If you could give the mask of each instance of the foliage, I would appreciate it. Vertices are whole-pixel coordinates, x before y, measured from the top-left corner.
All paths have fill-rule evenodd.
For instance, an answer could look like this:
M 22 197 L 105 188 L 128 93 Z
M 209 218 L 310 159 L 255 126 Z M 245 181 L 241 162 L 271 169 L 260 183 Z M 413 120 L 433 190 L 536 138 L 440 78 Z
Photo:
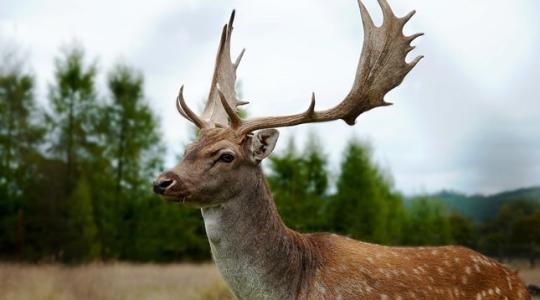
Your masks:
M 441 192 L 434 195 L 433 196 L 440 199 L 448 208 L 461 214 L 477 222 L 482 222 L 494 217 L 504 204 L 522 200 L 528 200 L 540 202 L 540 187 L 530 187 L 528 188 L 524 188 L 502 192 L 490 195 L 467 195 L 456 192 L 446 191 Z
M 487 253 L 501 257 L 511 253 L 524 256 L 529 255 L 535 255 L 536 250 L 534 249 L 540 241 L 539 229 L 540 223 L 540 219 L 538 216 L 540 213 L 540 205 L 538 202 L 529 200 L 517 200 L 503 205 L 495 218 L 489 219 L 480 226 L 481 237 L 480 241 L 480 248 Z M 531 246 L 533 253 L 531 254 Z
M 347 146 L 341 166 L 341 173 L 337 181 L 337 190 L 335 195 L 331 197 L 328 206 L 328 220 L 336 231 L 364 241 L 383 243 L 396 243 L 403 220 L 403 209 L 401 197 L 392 191 L 390 182 L 385 175 L 372 161 L 369 147 L 353 138 Z
M 68 237 L 65 250 L 65 261 L 89 261 L 94 259 L 98 254 L 98 244 L 96 240 L 97 231 L 94 217 L 90 187 L 86 179 L 82 177 L 77 184 L 69 199 L 67 211 L 68 226 L 72 229 L 70 233 L 75 234 Z
M 20 65 L 4 61 L 0 65 L 0 258 L 33 261 L 58 261 L 74 263 L 102 260 L 156 261 L 205 260 L 211 258 L 200 211 L 165 201 L 151 193 L 150 182 L 162 168 L 165 149 L 160 137 L 159 121 L 149 105 L 145 94 L 143 74 L 127 64 L 116 64 L 108 73 L 105 84 L 99 84 L 100 73 L 95 63 L 89 63 L 81 46 L 70 46 L 56 60 L 54 77 L 50 86 L 46 111 L 37 106 L 34 89 L 36 79 Z M 349 141 L 340 164 L 336 183 L 332 182 L 325 150 L 316 135 L 311 133 L 303 147 L 297 148 L 292 138 L 285 150 L 270 157 L 268 178 L 278 210 L 287 225 L 302 232 L 321 231 L 335 232 L 365 241 L 394 245 L 438 245 L 455 243 L 475 248 L 489 254 L 502 256 L 515 255 L 529 256 L 533 263 L 540 243 L 540 205 L 538 188 L 525 189 L 488 196 L 466 196 L 452 192 L 444 192 L 431 196 L 426 195 L 407 199 L 393 188 L 390 176 L 375 163 L 369 145 L 354 138 Z
M 316 136 L 312 135 L 309 138 L 305 148 L 301 153 L 297 151 L 293 140 L 290 140 L 287 148 L 283 154 L 273 155 L 270 159 L 270 166 L 271 172 L 268 178 L 274 198 L 279 211 L 286 224 L 299 231 L 311 231 L 318 230 L 323 224 L 323 207 L 326 200 L 326 193 L 328 186 L 328 178 L 326 166 L 327 162 Z
M 475 225 L 472 220 L 458 213 L 452 212 L 448 217 L 450 228 L 450 233 L 455 243 L 461 245 L 471 247 L 477 247 L 477 234 L 476 230 Z
M 406 226 L 406 233 L 404 236 L 404 242 L 408 245 L 442 245 L 452 243 L 452 238 L 450 224 L 445 208 L 439 199 L 422 196 L 412 200 L 408 210 L 408 218 Z
M 21 255 L 22 241 L 24 232 L 22 221 L 24 217 L 24 209 L 26 197 L 25 192 L 31 189 L 34 182 L 35 165 L 33 164 L 38 154 L 38 147 L 42 139 L 44 131 L 39 124 L 40 112 L 35 104 L 34 95 L 35 80 L 32 75 L 24 71 L 21 65 L 9 65 L 4 68 L 0 68 L 0 200 L 0 232 L 5 233 L 0 235 L 0 256 L 6 256 Z

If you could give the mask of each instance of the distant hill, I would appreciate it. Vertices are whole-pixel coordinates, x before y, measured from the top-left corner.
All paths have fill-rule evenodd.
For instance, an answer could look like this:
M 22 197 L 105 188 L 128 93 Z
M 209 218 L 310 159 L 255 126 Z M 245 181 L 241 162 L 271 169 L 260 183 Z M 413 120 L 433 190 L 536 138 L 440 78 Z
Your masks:
M 451 211 L 456 211 L 477 221 L 481 221 L 496 216 L 500 207 L 507 202 L 518 200 L 531 200 L 540 202 L 540 187 L 533 187 L 529 188 L 523 188 L 499 193 L 491 195 L 466 195 L 461 193 L 450 191 L 444 191 L 431 195 L 440 199 Z

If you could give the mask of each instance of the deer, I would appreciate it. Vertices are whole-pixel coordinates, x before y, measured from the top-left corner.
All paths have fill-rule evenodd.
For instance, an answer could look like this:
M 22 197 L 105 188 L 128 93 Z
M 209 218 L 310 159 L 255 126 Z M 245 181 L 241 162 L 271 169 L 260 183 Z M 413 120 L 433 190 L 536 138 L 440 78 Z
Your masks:
M 184 156 L 179 164 L 157 176 L 153 184 L 154 191 L 170 201 L 181 203 L 201 210 L 213 260 L 226 283 L 238 299 L 519 299 L 529 299 L 527 289 L 516 273 L 498 262 L 470 249 L 459 246 L 415 247 L 393 247 L 363 242 L 330 233 L 301 233 L 287 227 L 279 215 L 260 163 L 272 153 L 279 136 L 278 128 L 317 122 L 328 122 L 340 119 L 353 126 L 358 116 L 374 108 L 392 105 L 384 100 L 386 93 L 398 86 L 423 56 L 419 56 L 407 63 L 406 56 L 414 47 L 410 43 L 423 33 L 405 36 L 402 29 L 415 13 L 411 12 L 403 17 L 396 17 L 386 0 L 377 0 L 383 15 L 382 25 L 376 26 L 362 0 L 358 1 L 364 36 L 363 45 L 352 87 L 343 100 L 333 107 L 325 110 L 316 110 L 314 93 L 307 109 L 297 114 L 251 118 L 240 118 L 237 107 L 248 103 L 238 99 L 235 89 L 236 73 L 245 49 L 233 63 L 230 50 L 235 10 L 223 28 L 207 102 L 201 115 L 191 110 L 184 98 L 182 85 L 176 98 L 176 106 L 179 113 L 199 129 L 197 139 L 186 147 Z

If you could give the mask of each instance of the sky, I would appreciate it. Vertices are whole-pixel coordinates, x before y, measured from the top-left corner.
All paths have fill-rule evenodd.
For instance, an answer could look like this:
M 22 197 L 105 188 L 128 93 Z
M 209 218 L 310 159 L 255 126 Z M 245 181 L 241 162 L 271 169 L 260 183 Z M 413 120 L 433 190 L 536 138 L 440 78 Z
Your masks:
M 172 167 L 183 144 L 189 142 L 188 123 L 176 113 L 174 99 L 181 84 L 185 84 L 185 97 L 192 107 L 202 108 L 202 102 L 208 93 L 220 31 L 233 8 L 237 10 L 232 46 L 233 57 L 243 48 L 247 49 L 238 71 L 243 99 L 252 102 L 246 107 L 250 116 L 279 115 L 301 112 L 307 108 L 312 90 L 317 94 L 317 109 L 328 108 L 338 103 L 350 89 L 364 37 L 356 0 L 276 0 L 270 1 L 236 0 L 221 1 L 199 0 L 110 1 L 106 0 L 0 0 L 0 47 L 15 45 L 29 61 L 28 65 L 38 78 L 37 100 L 44 105 L 54 69 L 54 60 L 63 48 L 75 41 L 85 47 L 88 60 L 97 62 L 100 72 L 100 85 L 104 86 L 107 72 L 118 62 L 130 64 L 144 73 L 147 99 L 160 119 L 163 138 L 168 146 L 167 164 Z M 346 143 L 354 136 L 371 144 L 375 162 L 393 178 L 395 188 L 407 194 L 427 193 L 447 189 L 470 193 L 494 193 L 508 189 L 540 185 L 540 2 L 536 0 L 505 1 L 501 0 L 388 0 L 397 16 L 402 16 L 414 8 L 417 12 L 405 29 L 406 35 L 422 31 L 426 35 L 415 42 L 416 47 L 408 59 L 422 53 L 425 57 L 400 85 L 385 97 L 393 106 L 373 110 L 360 116 L 353 128 L 341 121 L 282 128 L 276 151 L 283 151 L 290 136 L 294 137 L 300 147 L 310 132 L 317 133 L 325 150 L 335 179 Z M 381 23 L 380 11 L 375 0 L 364 0 L 376 23 Z

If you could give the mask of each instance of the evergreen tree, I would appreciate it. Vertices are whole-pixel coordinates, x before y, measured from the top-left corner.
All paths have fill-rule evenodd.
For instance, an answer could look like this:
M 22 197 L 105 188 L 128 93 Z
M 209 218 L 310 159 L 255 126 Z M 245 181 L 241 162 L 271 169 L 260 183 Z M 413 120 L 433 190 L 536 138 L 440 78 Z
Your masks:
M 111 96 L 111 101 L 105 108 L 106 121 L 108 125 L 107 140 L 107 155 L 113 163 L 115 192 L 116 197 L 121 197 L 124 191 L 148 194 L 148 180 L 162 164 L 163 147 L 161 143 L 156 117 L 144 99 L 143 84 L 143 78 L 141 74 L 126 65 L 117 65 L 109 75 L 108 85 Z
M 476 247 L 476 237 L 475 226 L 473 222 L 468 218 L 458 213 L 454 212 L 448 216 L 452 240 L 457 244 L 469 247 Z
M 396 196 L 392 194 L 390 184 L 381 171 L 372 163 L 368 147 L 353 138 L 349 143 L 345 151 L 344 159 L 341 164 L 341 173 L 337 182 L 337 193 L 332 197 L 328 207 L 328 217 L 335 231 L 363 240 L 372 242 L 385 243 L 389 242 L 390 237 L 388 233 L 390 212 L 398 214 L 398 206 L 401 202 Z M 389 227 L 394 228 L 395 224 Z
M 451 229 L 446 209 L 440 200 L 434 198 L 430 198 L 426 196 L 421 196 L 412 200 L 409 208 L 408 209 L 408 220 L 404 237 L 405 243 L 409 245 L 443 245 L 452 243 Z
M 71 236 L 68 236 L 66 243 L 64 258 L 67 261 L 87 261 L 95 259 L 99 253 L 98 244 L 96 241 L 97 230 L 94 218 L 92 199 L 92 195 L 89 184 L 85 177 L 81 177 L 69 200 L 67 212 L 67 217 Z
M 155 201 L 150 188 L 150 183 L 162 162 L 163 150 L 158 130 L 157 119 L 146 102 L 144 91 L 144 82 L 141 74 L 128 66 L 119 64 L 115 66 L 109 74 L 108 79 L 109 96 L 103 105 L 99 109 L 98 120 L 96 130 L 104 151 L 102 162 L 103 168 L 91 178 L 93 186 L 100 186 L 94 192 L 96 216 L 98 217 L 98 230 L 100 239 L 104 246 L 102 254 L 103 258 L 125 258 L 134 257 L 136 233 L 138 210 L 141 206 L 141 201 Z
M 293 140 L 290 140 L 287 148 L 283 154 L 279 155 L 275 154 L 270 157 L 271 169 L 269 180 L 276 204 L 281 215 L 287 225 L 297 230 L 304 231 L 313 231 L 324 227 L 324 223 L 323 210 L 328 183 L 328 176 L 326 166 L 326 159 L 323 153 L 323 150 L 314 134 L 311 134 L 306 144 L 304 151 L 300 154 L 296 149 Z
M 97 132 L 98 110 L 97 94 L 95 84 L 97 70 L 94 64 L 86 64 L 84 52 L 80 46 L 72 46 L 65 49 L 62 56 L 57 59 L 54 81 L 49 87 L 50 113 L 45 116 L 49 129 L 48 142 L 52 155 L 51 159 L 61 161 L 65 170 L 57 180 L 61 183 L 60 189 L 64 192 L 55 199 L 44 198 L 53 202 L 45 206 L 50 207 L 50 221 L 59 226 L 57 219 L 64 220 L 65 224 L 71 224 L 74 220 L 68 219 L 76 216 L 69 213 L 72 206 L 74 191 L 79 186 L 80 180 L 84 175 L 90 186 L 90 192 L 96 191 L 104 187 L 96 184 L 92 180 L 95 174 L 106 173 L 104 169 L 105 164 L 102 159 L 104 149 Z M 63 230 L 57 233 L 57 240 L 53 246 L 55 252 L 65 255 L 70 253 L 66 247 L 78 243 L 71 238 L 84 238 L 78 235 L 75 228 L 68 226 Z M 96 197 L 91 195 L 91 206 L 95 205 Z M 77 259 L 68 255 L 61 258 L 72 260 Z M 95 249 L 101 249 L 101 245 L 96 245 Z M 93 208 L 88 211 L 96 212 Z M 42 226 L 49 226 L 45 222 Z M 100 243 L 99 239 L 94 242 Z M 84 244 L 84 240 L 79 241 Z
M 34 162 L 40 155 L 38 150 L 43 134 L 43 128 L 39 126 L 40 110 L 36 107 L 34 99 L 34 77 L 28 73 L 23 71 L 22 65 L 17 62 L 10 65 L 6 61 L 16 59 L 12 53 L 0 68 L 0 200 L 0 256 L 22 254 L 22 247 L 24 242 L 25 192 L 31 188 L 35 181 L 35 166 Z
M 66 171 L 65 186 L 67 196 L 75 186 L 82 171 L 84 163 L 94 154 L 92 150 L 96 146 L 94 137 L 96 108 L 97 108 L 95 85 L 96 69 L 95 65 L 85 65 L 84 52 L 80 46 L 73 46 L 66 50 L 62 56 L 56 60 L 55 82 L 49 87 L 49 97 L 53 113 L 46 116 L 51 129 L 51 148 L 58 157 L 66 162 Z
M 388 212 L 386 226 L 386 233 L 385 242 L 386 244 L 399 245 L 403 242 L 404 227 L 407 219 L 406 211 L 403 204 L 403 198 L 400 194 L 396 193 L 389 193 L 385 198 L 387 202 Z
M 512 252 L 518 253 L 524 251 L 520 248 L 528 248 L 528 242 L 534 242 L 534 229 L 530 228 L 522 232 L 524 222 L 527 223 L 527 218 L 540 210 L 540 205 L 538 202 L 519 199 L 505 204 L 501 206 L 497 215 L 494 219 L 486 220 L 480 227 L 480 247 L 483 251 L 491 255 L 498 256 L 500 260 Z

